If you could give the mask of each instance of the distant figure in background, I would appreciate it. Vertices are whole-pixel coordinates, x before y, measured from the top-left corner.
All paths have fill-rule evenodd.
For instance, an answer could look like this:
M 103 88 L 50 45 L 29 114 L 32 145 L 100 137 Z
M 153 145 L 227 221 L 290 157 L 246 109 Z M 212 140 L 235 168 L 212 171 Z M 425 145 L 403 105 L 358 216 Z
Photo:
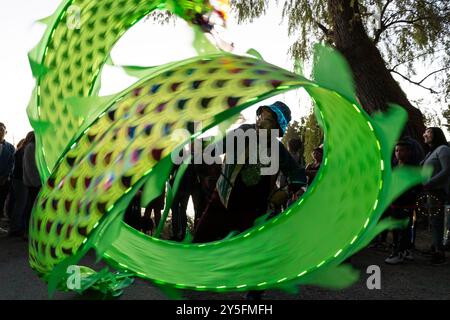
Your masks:
M 17 146 L 17 150 L 14 156 L 15 162 L 13 174 L 13 192 L 15 200 L 14 205 L 12 208 L 10 229 L 9 230 L 9 236 L 23 236 L 25 233 L 25 227 L 26 227 L 24 214 L 26 209 L 28 193 L 28 188 L 24 185 L 23 178 L 23 164 L 24 152 L 25 148 L 32 140 L 34 135 L 33 132 L 29 132 L 25 138 L 19 142 Z
M 28 195 L 26 207 L 24 216 L 25 220 L 25 238 L 27 238 L 29 222 L 31 215 L 33 206 L 41 187 L 41 182 L 36 162 L 35 153 L 35 136 L 34 132 L 30 132 L 29 143 L 25 146 L 24 150 L 23 163 L 23 183 L 28 191 Z
M 217 181 L 219 179 L 221 172 L 221 164 L 213 164 L 209 165 L 201 163 L 203 164 L 194 164 L 194 172 L 196 181 L 191 192 L 192 200 L 194 208 L 195 217 L 194 218 L 194 230 L 197 225 L 208 205 L 208 201 L 214 192 Z
M 393 253 L 384 261 L 388 264 L 396 265 L 401 263 L 405 260 L 414 260 L 411 252 L 412 244 L 413 217 L 416 201 L 420 188 L 420 187 L 415 186 L 404 193 L 392 203 L 389 209 L 391 216 L 396 219 L 408 219 L 408 224 L 406 228 L 393 230 Z M 412 165 L 414 160 L 413 156 L 414 150 L 414 146 L 410 143 L 406 141 L 399 141 L 395 148 L 395 156 L 397 164 L 397 167 Z
M 297 138 L 293 138 L 288 141 L 288 150 L 291 155 L 301 167 L 304 167 L 303 150 L 304 148 L 301 139 Z
M 313 162 L 307 165 L 305 169 L 308 180 L 308 185 L 311 185 L 316 175 L 320 168 L 322 162 L 323 156 L 323 149 L 320 147 L 316 147 L 312 152 L 312 154 Z
M 166 193 L 164 187 L 162 194 L 150 202 L 145 209 L 144 217 L 143 215 L 142 220 L 142 227 L 144 232 L 150 232 L 150 234 L 153 234 L 153 230 L 158 227 L 161 220 L 161 213 L 164 209 L 165 203 L 165 197 Z M 154 221 L 151 217 L 153 211 Z
M 431 177 L 424 185 L 424 191 L 435 197 L 440 207 L 439 213 L 430 217 L 432 230 L 433 246 L 434 252 L 432 258 L 431 263 L 436 265 L 446 263 L 443 240 L 444 234 L 445 204 L 448 203 L 450 195 L 450 148 L 443 132 L 440 128 L 431 127 L 426 129 L 423 135 L 424 141 L 428 146 L 429 150 L 422 164 L 433 169 Z
M 0 219 L 6 218 L 4 209 L 6 200 L 9 193 L 11 189 L 11 176 L 13 171 L 14 165 L 14 156 L 15 150 L 14 146 L 5 140 L 6 132 L 7 134 L 6 126 L 0 122 Z
M 186 235 L 187 223 L 187 208 L 188 204 L 192 191 L 197 188 L 197 182 L 193 164 L 189 164 L 186 169 L 182 178 L 181 179 L 178 189 L 175 195 L 171 206 L 172 218 L 172 236 L 171 240 L 176 241 L 183 241 Z M 180 168 L 176 168 L 176 170 L 173 176 L 171 184 L 173 186 L 176 174 Z

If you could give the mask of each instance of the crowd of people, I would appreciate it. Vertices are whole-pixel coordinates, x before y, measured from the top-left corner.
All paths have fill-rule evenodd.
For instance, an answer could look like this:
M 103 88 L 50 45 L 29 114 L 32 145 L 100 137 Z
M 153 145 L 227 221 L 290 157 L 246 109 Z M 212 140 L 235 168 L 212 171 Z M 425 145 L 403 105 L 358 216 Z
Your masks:
M 0 231 L 11 237 L 22 237 L 28 240 L 28 225 L 35 200 L 41 188 L 41 181 L 37 167 L 35 157 L 35 136 L 33 131 L 29 132 L 17 145 L 17 149 L 10 143 L 5 140 L 7 129 L 4 123 L 0 123 L 0 217 L 8 226 L 7 230 L 1 229 Z
M 257 139 L 258 146 L 266 148 L 271 156 L 275 155 L 280 163 L 275 173 L 263 175 L 261 169 L 266 164 L 249 162 L 250 155 L 248 143 L 242 152 L 223 151 L 221 164 L 189 163 L 181 179 L 179 187 L 170 204 L 171 222 L 171 235 L 165 239 L 182 242 L 190 235 L 194 243 L 202 243 L 223 239 L 251 228 L 258 221 L 272 218 L 298 199 L 313 181 L 321 166 L 323 155 L 322 144 L 312 151 L 312 162 L 304 166 L 302 141 L 298 138 L 289 139 L 285 145 L 277 139 L 274 146 L 270 134 Z M 392 254 L 384 261 L 389 264 L 399 264 L 407 260 L 413 260 L 416 224 L 420 217 L 418 211 L 427 217 L 432 235 L 431 264 L 444 264 L 446 247 L 445 234 L 450 232 L 450 216 L 446 221 L 446 205 L 450 204 L 450 148 L 442 129 L 433 127 L 425 130 L 422 143 L 405 136 L 396 144 L 392 163 L 393 167 L 418 166 L 433 168 L 431 178 L 424 184 L 412 188 L 395 200 L 384 215 L 407 221 L 407 228 L 392 231 Z M 6 126 L 0 122 L 0 205 L 5 219 L 9 221 L 8 237 L 18 236 L 27 237 L 27 227 L 34 201 L 40 189 L 41 183 L 35 161 L 35 137 L 32 131 L 15 147 L 5 140 Z M 142 208 L 139 192 L 125 213 L 125 222 L 140 231 L 153 235 L 157 229 L 165 226 L 162 214 L 166 205 L 166 189 L 161 195 Z M 224 143 L 237 130 L 244 133 L 254 129 L 257 133 L 263 129 L 278 133 L 279 138 L 284 135 L 291 120 L 291 111 L 287 105 L 280 101 L 257 109 L 255 124 L 242 124 L 239 128 L 229 132 L 223 140 L 215 143 Z M 169 192 L 181 167 L 176 164 L 167 183 Z M 187 211 L 189 199 L 192 199 L 195 215 L 190 226 Z M 384 233 L 376 241 L 385 241 L 388 234 Z

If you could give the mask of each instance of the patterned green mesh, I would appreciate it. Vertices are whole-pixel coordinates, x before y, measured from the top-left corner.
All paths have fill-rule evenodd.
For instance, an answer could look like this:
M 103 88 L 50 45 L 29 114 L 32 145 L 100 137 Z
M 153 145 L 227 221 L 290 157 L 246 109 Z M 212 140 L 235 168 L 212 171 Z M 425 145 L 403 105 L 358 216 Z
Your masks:
M 51 291 L 65 279 L 67 266 L 77 263 L 88 249 L 92 248 L 112 266 L 168 287 L 223 291 L 276 288 L 291 289 L 294 285 L 309 283 L 335 287 L 347 286 L 357 278 L 353 270 L 340 266 L 343 260 L 361 248 L 381 230 L 396 225 L 389 221 L 377 224 L 381 214 L 393 199 L 410 186 L 424 179 L 422 174 L 412 169 L 390 171 L 391 151 L 406 119 L 406 114 L 401 108 L 393 106 L 388 114 L 369 117 L 355 101 L 352 80 L 345 63 L 339 55 L 326 48 L 318 47 L 314 82 L 255 58 L 224 53 L 202 56 L 156 68 L 128 89 L 110 97 L 96 97 L 96 83 L 100 70 L 116 40 L 138 20 L 159 5 L 159 1 L 100 1 L 65 1 L 56 13 L 42 42 L 29 56 L 38 83 L 28 113 L 38 137 L 37 159 L 44 184 L 35 205 L 30 226 L 30 265 L 49 282 Z M 156 239 L 138 232 L 122 222 L 123 211 L 137 190 L 158 175 L 163 181 L 171 152 L 190 140 L 172 135 L 175 130 L 185 128 L 192 122 L 201 122 L 205 130 L 222 122 L 250 106 L 269 97 L 300 87 L 305 88 L 315 102 L 317 117 L 325 132 L 326 140 L 323 165 L 316 179 L 305 195 L 278 217 L 233 238 L 208 244 L 183 244 Z M 82 30 L 69 30 L 65 23 L 67 7 L 73 3 L 81 8 Z M 186 19 L 192 18 L 192 1 L 170 2 L 173 11 Z M 194 12 L 209 11 L 209 6 L 201 5 Z M 161 190 L 150 190 L 157 195 Z

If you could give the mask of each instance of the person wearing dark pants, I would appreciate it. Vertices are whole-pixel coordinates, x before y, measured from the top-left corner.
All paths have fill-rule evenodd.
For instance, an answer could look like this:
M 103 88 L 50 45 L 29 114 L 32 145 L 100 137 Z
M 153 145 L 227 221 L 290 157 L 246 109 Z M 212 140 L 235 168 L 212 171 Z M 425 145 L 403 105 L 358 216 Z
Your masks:
M 392 218 L 402 220 L 407 220 L 407 226 L 403 229 L 393 231 L 393 242 L 394 246 L 392 254 L 387 258 L 385 259 L 385 263 L 394 265 L 402 263 L 405 260 L 414 260 L 410 250 L 412 246 L 413 217 L 416 201 L 418 195 L 419 187 L 413 187 L 396 199 L 390 207 L 388 212 Z M 413 158 L 414 146 L 408 141 L 401 140 L 395 145 L 395 162 L 397 167 L 413 165 Z
M 191 163 L 186 169 L 181 180 L 177 191 L 175 195 L 171 206 L 172 218 L 172 240 L 177 241 L 182 241 L 185 239 L 187 226 L 187 208 L 190 196 L 197 187 L 196 175 L 195 174 L 194 167 Z M 174 173 L 172 181 L 172 186 L 175 178 L 176 173 Z
M 13 171 L 14 165 L 14 156 L 15 150 L 14 146 L 5 140 L 6 132 L 7 134 L 6 126 L 2 123 L 0 123 L 0 219 L 6 218 L 5 214 L 6 210 L 4 210 L 6 201 L 11 190 L 11 176 Z
M 443 132 L 440 128 L 431 127 L 426 129 L 423 135 L 424 141 L 428 146 L 429 150 L 423 162 L 423 167 L 432 167 L 432 174 L 430 178 L 424 185 L 424 190 L 434 197 L 439 204 L 439 208 L 436 208 L 436 213 L 430 217 L 431 223 L 434 252 L 431 263 L 436 265 L 445 263 L 446 261 L 443 241 L 444 235 L 444 219 L 445 205 L 450 196 L 450 148 Z
M 33 206 L 41 187 L 41 182 L 39 174 L 36 163 L 35 152 L 35 140 L 34 133 L 32 133 L 32 137 L 30 143 L 28 143 L 24 150 L 23 165 L 23 184 L 27 187 L 28 191 L 28 197 L 27 204 L 24 216 L 25 222 L 24 221 L 25 229 L 25 238 L 29 237 L 28 236 L 29 223 L 32 212 Z

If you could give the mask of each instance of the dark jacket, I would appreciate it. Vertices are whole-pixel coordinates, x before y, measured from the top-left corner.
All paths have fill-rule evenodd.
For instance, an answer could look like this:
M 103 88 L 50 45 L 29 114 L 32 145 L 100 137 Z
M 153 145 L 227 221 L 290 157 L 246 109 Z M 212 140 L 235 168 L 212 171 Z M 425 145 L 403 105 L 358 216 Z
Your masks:
M 4 141 L 0 143 L 0 177 L 7 177 L 11 175 L 13 171 L 14 165 L 14 157 L 15 149 L 13 145 L 4 140 Z

